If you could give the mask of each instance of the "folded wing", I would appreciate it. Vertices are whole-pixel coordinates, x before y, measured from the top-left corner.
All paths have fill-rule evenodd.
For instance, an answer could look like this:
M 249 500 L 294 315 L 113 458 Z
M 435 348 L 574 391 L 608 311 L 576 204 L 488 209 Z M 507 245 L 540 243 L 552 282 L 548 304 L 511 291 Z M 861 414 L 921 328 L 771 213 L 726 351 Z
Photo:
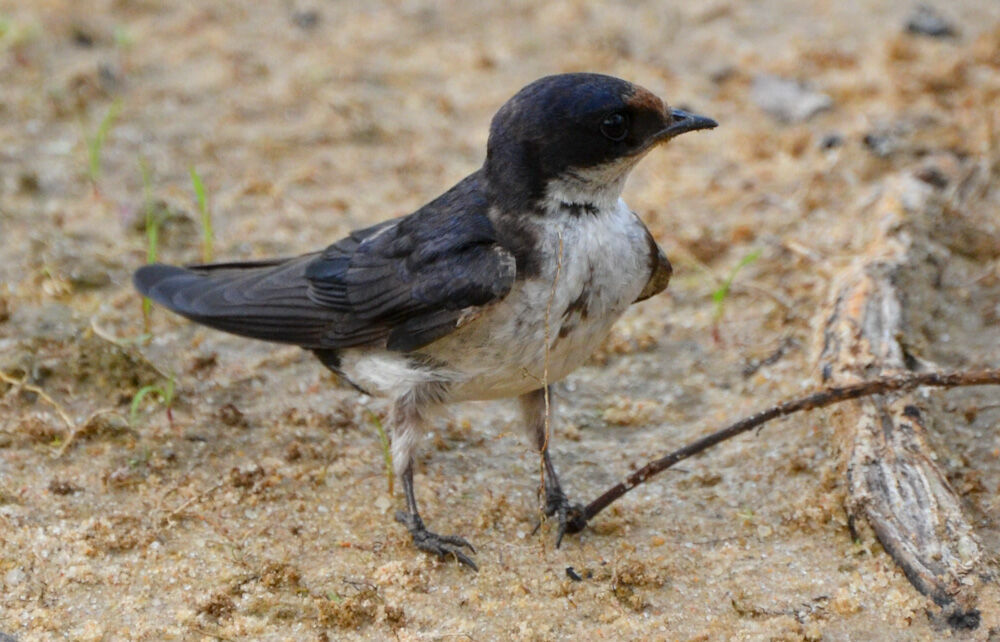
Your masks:
M 403 352 L 417 349 L 453 331 L 464 310 L 485 305 L 506 295 L 515 279 L 515 258 L 496 241 L 477 174 L 473 174 L 436 200 L 410 215 L 355 232 L 321 252 L 290 259 L 184 267 L 153 265 L 138 269 L 133 281 L 140 292 L 173 311 L 207 326 L 248 337 L 299 345 L 314 350 L 376 344 Z

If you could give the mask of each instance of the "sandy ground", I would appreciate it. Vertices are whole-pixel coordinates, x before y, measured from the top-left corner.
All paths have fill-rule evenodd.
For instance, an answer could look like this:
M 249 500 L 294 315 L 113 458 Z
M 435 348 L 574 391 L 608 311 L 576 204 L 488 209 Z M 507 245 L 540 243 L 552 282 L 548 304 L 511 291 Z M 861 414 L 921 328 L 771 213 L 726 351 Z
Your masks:
M 871 208 L 886 177 L 936 162 L 945 173 L 990 156 L 990 124 L 1000 98 L 1000 4 L 973 0 L 940 4 L 959 35 L 942 39 L 903 34 L 910 2 L 607 3 L 582 1 L 469 3 L 444 9 L 431 2 L 308 3 L 0 0 L 0 371 L 26 385 L 0 385 L 0 632 L 19 640 L 216 639 L 926 639 L 988 637 L 1000 624 L 995 605 L 983 605 L 984 625 L 973 632 L 952 632 L 870 536 L 854 542 L 848 530 L 842 470 L 828 412 L 803 415 L 725 444 L 634 491 L 557 550 L 550 524 L 536 536 L 538 461 L 524 445 L 511 403 L 458 405 L 427 439 L 417 475 L 418 498 L 433 529 L 466 535 L 478 548 L 479 573 L 417 553 L 392 517 L 401 494 L 390 495 L 376 425 L 386 405 L 342 387 L 305 353 L 208 332 L 156 308 L 148 341 L 128 275 L 147 258 L 143 221 L 147 205 L 164 217 L 159 256 L 169 262 L 197 262 L 201 252 L 190 166 L 204 178 L 213 217 L 217 258 L 289 255 L 324 246 L 356 227 L 411 211 L 481 164 L 491 113 L 519 87 L 546 73 L 588 69 L 626 77 L 722 123 L 716 131 L 683 137 L 642 162 L 625 194 L 675 262 L 670 292 L 631 309 L 593 362 L 558 387 L 553 457 L 573 498 L 588 501 L 635 466 L 743 414 L 817 385 L 814 339 L 831 280 L 876 234 Z M 920 347 L 923 355 L 948 368 L 1000 364 L 1000 252 L 971 250 L 955 242 Z M 1000 413 L 995 390 L 933 393 L 926 404 L 961 428 L 932 435 L 988 549 L 1000 546 Z M 810 81 L 833 107 L 799 123 L 782 123 L 754 103 L 751 86 L 761 72 Z M 99 174 L 88 170 L 88 143 L 113 105 L 120 109 L 102 147 Z M 996 234 L 1000 199 L 993 190 L 964 216 Z M 761 255 L 740 271 L 721 310 L 710 295 L 743 257 Z M 166 386 L 176 380 L 170 410 L 152 393 L 130 409 L 143 386 Z

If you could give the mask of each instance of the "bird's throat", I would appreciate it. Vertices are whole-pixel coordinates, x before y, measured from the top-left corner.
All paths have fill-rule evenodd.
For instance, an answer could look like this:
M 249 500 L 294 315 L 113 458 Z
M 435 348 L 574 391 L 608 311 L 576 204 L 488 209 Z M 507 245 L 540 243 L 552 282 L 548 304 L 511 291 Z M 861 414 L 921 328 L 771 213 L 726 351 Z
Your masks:
M 628 176 L 638 159 L 624 158 L 612 162 L 588 168 L 567 170 L 558 176 L 548 181 L 544 192 L 542 210 L 551 213 L 592 214 L 613 209 L 620 198 Z

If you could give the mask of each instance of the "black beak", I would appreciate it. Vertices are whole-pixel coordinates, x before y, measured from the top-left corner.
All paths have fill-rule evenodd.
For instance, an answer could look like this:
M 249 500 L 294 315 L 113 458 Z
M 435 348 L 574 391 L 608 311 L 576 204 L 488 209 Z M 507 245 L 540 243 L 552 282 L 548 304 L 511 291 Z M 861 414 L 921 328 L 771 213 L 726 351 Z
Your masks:
M 716 128 L 718 124 L 714 119 L 694 114 L 678 109 L 671 109 L 671 123 L 664 129 L 657 133 L 656 140 L 660 142 L 668 140 L 680 134 L 697 130 Z

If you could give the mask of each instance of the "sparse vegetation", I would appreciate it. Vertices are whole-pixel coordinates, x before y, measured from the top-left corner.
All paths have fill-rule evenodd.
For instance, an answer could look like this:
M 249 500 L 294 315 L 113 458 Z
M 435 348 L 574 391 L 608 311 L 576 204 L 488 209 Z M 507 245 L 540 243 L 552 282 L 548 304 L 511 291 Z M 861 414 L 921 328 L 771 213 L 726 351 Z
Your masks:
M 147 263 L 155 263 L 158 255 L 159 227 L 161 222 L 157 214 L 152 195 L 152 181 L 148 164 L 144 158 L 140 158 L 139 165 L 142 178 L 145 221 L 145 229 L 147 241 Z M 149 298 L 143 296 L 142 307 L 144 330 L 144 335 L 151 335 L 151 313 L 152 303 Z
M 134 425 L 139 413 L 143 401 L 147 396 L 155 395 L 159 403 L 165 406 L 168 421 L 173 427 L 173 418 L 172 409 L 175 396 L 175 388 L 176 378 L 173 372 L 164 384 L 152 384 L 144 386 L 137 391 L 133 397 L 131 402 L 129 414 L 129 424 Z
M 374 412 L 366 411 L 376 429 L 380 442 L 388 486 L 388 491 L 391 496 L 394 491 L 394 472 L 390 441 L 379 417 Z
M 720 320 L 724 311 L 724 305 L 731 291 L 732 285 L 737 275 L 742 269 L 758 260 L 761 255 L 761 250 L 758 249 L 743 257 L 730 272 L 717 289 L 712 292 L 712 298 L 714 306 L 713 319 L 716 324 Z
M 202 255 L 203 262 L 207 263 L 211 261 L 213 257 L 213 253 L 214 235 L 210 210 L 207 205 L 207 198 L 203 182 L 193 164 L 190 168 L 190 174 L 199 212 L 201 225 Z
M 116 25 L 114 29 L 113 36 L 115 46 L 121 49 L 130 49 L 136 40 L 128 27 L 124 25 Z
M 88 155 L 88 177 L 95 191 L 102 172 L 102 151 L 108 136 L 121 110 L 121 99 L 115 99 L 102 119 L 93 135 L 85 135 Z
M 15 20 L 6 15 L 0 15 L 0 52 L 9 48 L 16 48 L 34 40 L 39 36 L 40 30 L 37 24 Z

